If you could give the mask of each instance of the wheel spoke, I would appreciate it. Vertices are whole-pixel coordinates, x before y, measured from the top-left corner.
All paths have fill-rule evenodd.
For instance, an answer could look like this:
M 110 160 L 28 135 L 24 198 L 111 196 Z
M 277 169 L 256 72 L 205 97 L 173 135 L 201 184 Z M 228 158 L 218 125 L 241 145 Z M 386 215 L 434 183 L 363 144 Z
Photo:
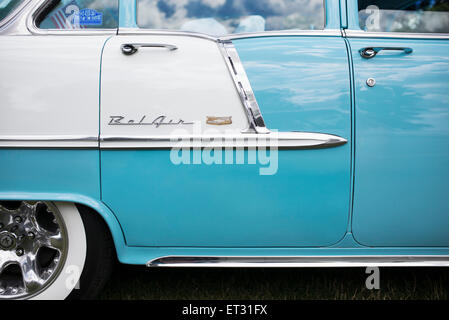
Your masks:
M 26 213 L 27 216 L 29 221 L 30 222 L 32 227 L 37 230 L 40 231 L 41 228 L 37 221 L 35 210 L 31 213 Z
M 46 281 L 39 276 L 37 261 L 35 256 L 32 257 L 28 256 L 21 261 L 20 265 L 22 273 L 24 285 L 28 293 L 35 292 L 41 288 Z
M 23 201 L 20 206 L 18 210 L 21 213 L 29 217 L 34 216 L 36 211 L 37 203 L 33 205 L 25 201 Z
M 45 246 L 49 247 L 49 248 L 57 250 L 60 252 L 64 249 L 65 242 L 61 234 L 62 233 L 58 233 L 54 235 L 50 235 L 47 239 L 45 243 Z

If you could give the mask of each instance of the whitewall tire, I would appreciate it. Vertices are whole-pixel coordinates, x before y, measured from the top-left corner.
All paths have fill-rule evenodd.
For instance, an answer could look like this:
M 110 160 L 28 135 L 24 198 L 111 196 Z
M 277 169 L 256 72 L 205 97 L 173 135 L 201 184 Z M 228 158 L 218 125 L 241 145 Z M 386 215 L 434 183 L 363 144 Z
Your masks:
M 48 300 L 63 299 L 67 298 L 72 291 L 79 286 L 79 281 L 83 270 L 86 257 L 87 247 L 84 225 L 78 210 L 75 205 L 71 203 L 60 202 L 55 204 L 61 214 L 67 229 L 68 239 L 68 247 L 66 260 L 60 274 L 50 286 L 41 293 L 31 299 L 43 299 Z
M 66 202 L 22 201 L 0 201 L 0 299 L 26 299 L 57 300 L 69 298 L 94 298 L 106 281 L 112 267 L 113 249 L 110 235 L 104 222 L 92 209 Z

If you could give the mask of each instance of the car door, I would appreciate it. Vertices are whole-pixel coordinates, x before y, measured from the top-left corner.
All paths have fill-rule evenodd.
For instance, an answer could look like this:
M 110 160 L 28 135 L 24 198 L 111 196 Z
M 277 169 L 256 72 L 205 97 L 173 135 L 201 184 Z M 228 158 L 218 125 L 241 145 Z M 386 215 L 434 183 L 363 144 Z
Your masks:
M 259 7 L 250 17 L 242 18 L 236 30 L 253 32 L 246 36 L 228 36 L 230 20 L 220 24 L 218 18 L 229 16 L 221 11 L 231 10 L 232 0 L 198 14 L 198 19 L 185 16 L 181 28 L 168 18 L 186 14 L 196 2 L 190 1 L 167 8 L 157 7 L 154 1 L 138 1 L 138 24 L 148 29 L 124 30 L 107 42 L 102 55 L 101 106 L 101 143 L 102 199 L 116 214 L 123 228 L 128 246 L 264 247 L 327 246 L 336 243 L 345 235 L 348 221 L 350 194 L 350 143 L 351 129 L 348 58 L 344 41 L 338 31 L 264 32 L 292 13 L 311 16 L 324 26 L 324 7 L 322 1 L 312 1 L 314 6 L 305 5 L 304 1 L 285 2 L 285 12 L 273 16 L 273 22 L 260 14 L 273 9 L 243 2 L 245 11 Z M 206 12 L 216 18 L 201 18 Z M 165 17 L 164 21 L 154 20 L 154 16 Z M 262 28 L 260 35 L 252 31 Z
M 360 1 L 354 9 L 359 11 L 360 25 L 365 31 L 347 31 L 352 51 L 355 81 L 356 113 L 356 156 L 353 231 L 356 240 L 365 245 L 374 246 L 449 246 L 449 202 L 447 196 L 449 184 L 449 36 L 448 1 Z

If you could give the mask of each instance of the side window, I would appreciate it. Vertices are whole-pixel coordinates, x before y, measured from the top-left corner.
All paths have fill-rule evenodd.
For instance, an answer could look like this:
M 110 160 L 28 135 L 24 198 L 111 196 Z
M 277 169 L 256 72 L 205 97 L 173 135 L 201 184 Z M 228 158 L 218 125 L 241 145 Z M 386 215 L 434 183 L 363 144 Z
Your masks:
M 394 32 L 419 33 L 449 33 L 449 0 L 416 0 L 412 1 L 408 0 L 358 0 L 359 16 L 359 20 L 361 29 L 367 31 Z
M 24 1 L 22 0 L 0 0 L 0 22 L 6 17 L 19 5 Z
M 118 0 L 110 0 L 106 1 L 100 0 L 61 0 L 57 1 L 54 1 L 49 9 L 45 10 L 46 14 L 40 18 L 40 21 L 37 26 L 42 29 L 89 29 L 93 28 L 104 29 L 113 29 L 118 27 Z
M 215 36 L 221 36 L 234 33 L 259 32 L 274 30 L 303 29 L 323 29 L 325 22 L 324 0 L 204 0 L 138 0 L 137 17 L 138 25 L 142 28 L 175 30 L 197 32 Z

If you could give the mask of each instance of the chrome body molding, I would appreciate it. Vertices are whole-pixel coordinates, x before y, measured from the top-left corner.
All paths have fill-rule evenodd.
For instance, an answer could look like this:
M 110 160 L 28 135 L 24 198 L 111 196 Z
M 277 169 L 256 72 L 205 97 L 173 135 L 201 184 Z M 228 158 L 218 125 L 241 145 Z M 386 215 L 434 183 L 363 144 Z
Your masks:
M 99 146 L 98 137 L 80 136 L 69 135 L 41 136 L 37 135 L 29 136 L 0 136 L 0 148 L 98 148 Z
M 103 136 L 100 142 L 101 149 L 131 148 L 144 149 L 200 148 L 240 148 L 303 149 L 326 148 L 339 146 L 345 144 L 347 140 L 338 136 L 318 133 L 298 132 L 270 132 L 266 134 L 231 134 L 213 135 L 203 134 L 199 135 L 167 136 L 129 137 L 117 137 Z
M 247 115 L 249 123 L 249 128 L 245 131 L 249 132 L 265 134 L 269 132 L 265 125 L 260 109 L 246 73 L 235 47 L 231 41 L 220 41 L 219 45 L 229 71 L 235 86 Z
M 449 34 L 437 33 L 411 33 L 389 32 L 368 32 L 360 30 L 354 30 L 344 29 L 344 36 L 350 38 L 384 38 L 403 39 L 401 38 L 408 39 L 449 39 Z
M 427 255 L 405 256 L 390 256 L 386 255 L 384 256 L 167 256 L 154 259 L 147 262 L 147 267 L 237 267 L 241 268 L 262 267 L 276 268 L 281 267 L 405 267 L 449 267 L 449 256 Z
M 347 140 L 338 136 L 319 133 L 297 132 L 271 132 L 263 135 L 241 133 L 237 134 L 210 135 L 206 134 L 196 135 L 169 135 L 133 137 L 120 136 L 116 137 L 112 136 L 103 136 L 99 143 L 98 137 L 71 136 L 0 136 L 0 148 L 89 148 L 116 149 L 161 149 L 184 148 L 257 148 L 302 149 L 325 148 L 335 147 L 347 143 Z

